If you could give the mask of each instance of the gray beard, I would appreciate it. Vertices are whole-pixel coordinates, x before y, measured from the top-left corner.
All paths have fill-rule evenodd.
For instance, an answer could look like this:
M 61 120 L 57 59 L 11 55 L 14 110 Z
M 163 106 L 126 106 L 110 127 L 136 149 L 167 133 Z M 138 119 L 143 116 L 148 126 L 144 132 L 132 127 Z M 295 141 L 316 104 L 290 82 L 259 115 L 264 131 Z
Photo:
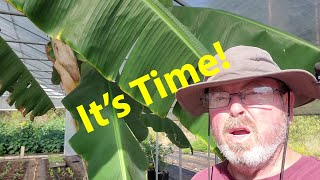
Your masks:
M 229 162 L 234 165 L 249 167 L 250 168 L 257 167 L 262 164 L 266 163 L 274 154 L 276 150 L 280 144 L 275 144 L 267 147 L 260 146 L 256 146 L 252 148 L 249 150 L 244 151 L 241 156 L 237 156 L 227 145 L 218 146 L 220 150 Z
M 251 168 L 260 166 L 268 161 L 275 153 L 278 147 L 285 142 L 287 128 L 286 121 L 286 117 L 284 114 L 283 118 L 283 122 L 272 132 L 270 131 L 268 135 L 273 136 L 272 141 L 267 144 L 263 145 L 261 142 L 263 141 L 263 137 L 262 137 L 257 134 L 257 145 L 251 148 L 246 147 L 248 146 L 234 145 L 229 146 L 226 142 L 223 145 L 221 141 L 216 141 L 217 145 L 221 152 L 231 164 L 239 166 L 243 166 Z M 253 132 L 257 133 L 256 131 Z

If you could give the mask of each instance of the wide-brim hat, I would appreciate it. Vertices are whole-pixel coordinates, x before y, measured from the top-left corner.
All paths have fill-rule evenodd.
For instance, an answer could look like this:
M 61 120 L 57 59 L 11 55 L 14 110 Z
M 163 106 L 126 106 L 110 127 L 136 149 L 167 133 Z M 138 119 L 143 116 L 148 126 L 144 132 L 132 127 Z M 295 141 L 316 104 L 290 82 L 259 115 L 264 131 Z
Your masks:
M 281 70 L 277 64 L 273 60 L 270 54 L 266 51 L 257 47 L 243 46 L 236 46 L 225 51 L 226 60 L 230 63 L 230 67 L 227 69 L 220 68 L 220 72 L 213 76 L 204 78 L 204 82 L 190 85 L 187 87 L 179 89 L 176 94 L 177 100 L 182 107 L 192 115 L 197 116 L 209 111 L 203 104 L 202 98 L 204 97 L 206 88 L 221 86 L 262 77 L 267 77 L 279 80 L 286 84 L 295 95 L 295 100 L 294 107 L 298 107 L 320 98 L 320 84 L 317 83 L 317 79 L 312 74 L 305 70 L 295 69 Z M 215 56 L 218 62 L 222 62 L 218 55 Z

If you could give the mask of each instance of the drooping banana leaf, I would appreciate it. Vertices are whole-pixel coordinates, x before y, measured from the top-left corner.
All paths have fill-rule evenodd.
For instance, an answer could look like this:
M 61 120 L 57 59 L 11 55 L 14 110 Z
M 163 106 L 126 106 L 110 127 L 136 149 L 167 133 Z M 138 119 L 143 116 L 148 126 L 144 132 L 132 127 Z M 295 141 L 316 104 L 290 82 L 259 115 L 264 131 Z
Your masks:
M 174 7 L 172 11 L 173 15 L 188 28 L 212 54 L 216 54 L 216 53 L 212 46 L 212 42 L 220 41 L 221 44 L 224 50 L 234 46 L 241 45 L 255 46 L 264 49 L 270 53 L 274 60 L 280 67 L 282 69 L 303 69 L 308 71 L 314 75 L 314 64 L 320 61 L 320 48 L 309 42 L 288 33 L 280 31 L 272 27 L 228 12 L 217 10 L 202 8 Z
M 81 69 L 81 80 L 79 86 L 66 97 L 63 99 L 63 103 L 70 112 L 79 125 L 79 131 L 71 138 L 70 143 L 74 150 L 88 162 L 88 171 L 90 179 L 93 178 L 111 179 L 109 178 L 124 179 L 143 179 L 145 173 L 147 160 L 140 148 L 139 143 L 147 137 L 148 133 L 147 126 L 152 127 L 162 132 L 166 132 L 172 142 L 178 146 L 184 148 L 191 148 L 191 145 L 181 130 L 170 120 L 166 121 L 158 118 L 154 115 L 142 114 L 142 105 L 126 95 L 120 89 L 116 84 L 106 80 L 92 67 L 83 62 Z M 102 117 L 109 119 L 109 124 L 105 126 L 99 126 L 96 121 L 94 116 L 89 114 L 89 104 L 94 101 L 98 104 L 104 104 L 103 96 L 107 91 L 109 94 L 109 105 L 104 107 L 101 111 Z M 120 119 L 116 116 L 117 111 L 112 105 L 113 98 L 122 93 L 125 97 L 122 103 L 128 103 L 131 108 L 130 114 Z M 76 108 L 78 105 L 83 105 L 94 128 L 93 132 L 88 133 L 80 117 Z M 141 118 L 142 116 L 148 118 L 150 119 Z
M 0 35 L 0 96 L 2 96 L 5 91 L 9 91 L 10 95 L 7 100 L 9 105 L 12 106 L 14 103 L 17 110 L 18 109 L 24 116 L 30 112 L 30 119 L 32 119 L 36 116 L 44 115 L 46 112 L 54 107 L 53 103 L 26 67 L 10 47 L 4 40 Z
M 69 142 L 75 151 L 87 161 L 88 165 L 88 173 L 89 179 L 145 179 L 148 162 L 143 152 L 140 147 L 138 139 L 141 141 L 147 137 L 148 133 L 147 128 L 139 118 L 143 107 L 136 102 L 132 105 L 130 115 L 120 119 L 117 118 L 117 110 L 112 107 L 112 99 L 123 92 L 113 83 L 106 81 L 94 68 L 84 62 L 82 66 L 80 83 L 77 88 L 64 98 L 62 102 L 72 115 L 75 120 L 78 121 L 79 129 Z M 103 109 L 100 111 L 103 118 L 109 120 L 109 124 L 105 126 L 99 126 L 94 116 L 89 113 L 89 104 L 94 101 L 99 105 L 103 105 Z M 80 117 L 76 107 L 82 104 L 87 113 L 94 130 L 93 132 L 88 133 Z M 109 92 L 109 104 L 104 106 L 103 94 Z M 125 96 L 124 102 L 130 101 L 129 97 Z
M 193 149 L 190 143 L 180 128 L 171 120 L 167 118 L 162 118 L 156 115 L 152 114 L 142 114 L 141 116 L 141 120 L 145 123 L 147 127 L 152 127 L 155 132 L 165 132 L 170 141 L 176 145 L 180 148 L 190 148 L 190 149 L 193 154 Z
M 188 63 L 196 66 L 198 59 L 202 56 L 209 53 L 197 39 L 160 3 L 156 0 L 111 0 L 107 1 L 103 0 L 57 0 L 53 1 L 35 0 L 8 0 L 14 7 L 23 13 L 36 25 L 43 31 L 53 38 L 58 39 L 67 44 L 86 59 L 108 80 L 114 81 L 119 73 L 119 69 L 130 50 L 133 52 L 130 55 L 120 78 L 119 87 L 140 102 L 146 104 L 138 88 L 129 88 L 129 82 L 149 73 L 153 69 L 158 71 L 159 77 L 175 68 L 179 68 Z M 170 109 L 174 96 L 168 91 L 169 97 L 162 99 L 158 94 L 157 90 L 150 80 L 147 84 L 148 89 L 155 103 L 150 106 L 151 110 L 164 117 Z M 190 74 L 186 73 L 186 79 Z

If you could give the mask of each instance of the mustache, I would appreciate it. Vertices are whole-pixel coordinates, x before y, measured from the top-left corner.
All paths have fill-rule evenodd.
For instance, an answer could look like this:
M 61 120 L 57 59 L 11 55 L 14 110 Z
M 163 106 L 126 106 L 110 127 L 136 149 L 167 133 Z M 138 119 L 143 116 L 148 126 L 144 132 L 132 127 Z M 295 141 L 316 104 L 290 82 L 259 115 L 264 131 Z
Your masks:
M 257 131 L 255 124 L 249 118 L 245 116 L 240 116 L 242 117 L 230 117 L 226 120 L 224 125 L 223 130 L 224 133 L 228 133 L 228 130 L 233 128 L 242 127 L 246 127 L 250 129 L 252 133 Z

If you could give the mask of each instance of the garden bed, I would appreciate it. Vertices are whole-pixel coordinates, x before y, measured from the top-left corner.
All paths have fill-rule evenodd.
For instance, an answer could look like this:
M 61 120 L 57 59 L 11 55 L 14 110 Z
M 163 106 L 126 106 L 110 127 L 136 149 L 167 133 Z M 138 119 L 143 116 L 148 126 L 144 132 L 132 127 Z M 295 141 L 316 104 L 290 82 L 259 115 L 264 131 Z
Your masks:
M 83 171 L 83 167 L 82 162 L 80 158 L 76 156 L 69 157 L 63 158 L 63 162 L 51 162 L 46 158 L 19 159 L 9 160 L 0 160 L 0 180 L 10 180 L 31 179 L 40 180 L 44 179 L 53 180 L 67 180 L 82 179 L 85 175 Z
M 0 162 L 0 179 L 3 180 L 10 180 L 21 179 L 23 178 L 27 168 L 28 161 L 24 160 L 20 161 L 16 161 L 16 160 L 14 161 L 4 161 Z

